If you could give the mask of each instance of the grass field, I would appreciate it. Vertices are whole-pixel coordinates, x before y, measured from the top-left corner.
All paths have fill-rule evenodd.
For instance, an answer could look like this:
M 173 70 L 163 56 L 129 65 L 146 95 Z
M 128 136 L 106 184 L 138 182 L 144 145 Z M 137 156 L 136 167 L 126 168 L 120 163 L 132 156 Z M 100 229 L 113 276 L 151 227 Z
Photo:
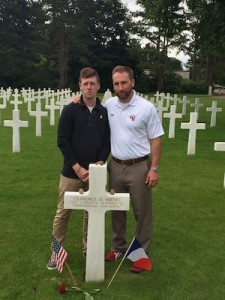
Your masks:
M 175 139 L 168 139 L 168 119 L 163 119 L 165 134 L 163 138 L 163 150 L 160 168 L 160 182 L 153 192 L 154 236 L 150 255 L 153 263 L 153 269 L 137 275 L 129 271 L 130 261 L 125 260 L 110 287 L 106 288 L 119 263 L 120 262 L 107 263 L 105 267 L 105 282 L 84 283 L 85 260 L 82 254 L 82 211 L 73 212 L 69 225 L 68 234 L 64 247 L 69 253 L 68 264 L 80 288 L 90 291 L 98 287 L 102 290 L 93 298 L 101 300 L 130 299 L 179 300 L 188 299 L 192 300 L 225 299 L 225 190 L 223 186 L 225 167 L 225 152 L 214 152 L 214 142 L 218 141 L 225 142 L 225 99 L 217 99 L 218 107 L 222 107 L 223 111 L 217 114 L 217 127 L 210 128 L 211 113 L 206 112 L 206 107 L 211 107 L 213 97 L 198 95 L 191 95 L 187 98 L 193 103 L 197 96 L 205 106 L 200 110 L 199 122 L 206 123 L 206 130 L 197 130 L 196 155 L 187 155 L 188 130 L 180 129 L 180 122 L 189 122 L 189 112 L 195 110 L 188 105 L 186 116 L 176 121 Z M 59 282 L 73 285 L 70 275 L 66 268 L 62 274 L 47 270 L 46 265 L 50 255 L 50 246 L 52 223 L 55 212 L 58 195 L 58 181 L 63 158 L 56 144 L 57 125 L 49 126 L 49 117 L 42 117 L 42 137 L 35 137 L 35 118 L 28 115 L 25 104 L 20 107 L 21 111 L 21 120 L 29 120 L 29 128 L 21 128 L 21 153 L 12 153 L 12 128 L 3 126 L 3 121 L 12 119 L 12 105 L 1 111 L 0 138 L 0 164 L 1 168 L 0 185 L 0 260 L 0 299 L 15 300 L 31 300 L 85 299 L 83 293 L 68 292 L 62 295 L 58 291 Z M 134 221 L 132 211 L 128 214 L 127 233 L 128 243 L 133 239 Z M 110 246 L 110 214 L 106 213 L 106 252 Z M 181 112 L 181 104 L 179 104 L 176 112 Z

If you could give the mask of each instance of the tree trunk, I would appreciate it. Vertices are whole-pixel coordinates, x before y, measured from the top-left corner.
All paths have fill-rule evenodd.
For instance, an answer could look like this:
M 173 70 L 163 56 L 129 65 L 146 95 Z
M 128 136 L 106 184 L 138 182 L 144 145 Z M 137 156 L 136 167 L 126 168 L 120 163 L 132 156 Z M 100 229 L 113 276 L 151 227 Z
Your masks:
M 60 75 L 58 86 L 59 89 L 62 89 L 66 87 L 68 79 L 68 73 L 67 75 L 68 69 L 68 56 L 69 48 L 68 50 L 69 45 L 68 40 L 65 33 L 62 29 L 60 37 L 59 61 L 59 77 Z

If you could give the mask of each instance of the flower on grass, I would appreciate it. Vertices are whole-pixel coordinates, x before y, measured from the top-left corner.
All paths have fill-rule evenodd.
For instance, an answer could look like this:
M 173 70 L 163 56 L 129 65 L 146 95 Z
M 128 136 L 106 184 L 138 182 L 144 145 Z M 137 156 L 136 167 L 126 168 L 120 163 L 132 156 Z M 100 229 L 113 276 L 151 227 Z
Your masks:
M 66 284 L 62 283 L 61 283 L 59 287 L 59 289 L 58 289 L 61 294 L 64 294 L 67 290 Z
M 92 300 L 95 298 L 92 295 L 97 293 L 101 290 L 99 289 L 95 289 L 91 291 L 87 291 L 77 287 L 73 286 L 69 288 L 65 283 L 61 283 L 59 286 L 58 291 L 62 294 L 63 294 L 68 291 L 78 292 L 82 292 L 84 294 L 85 298 L 85 300 Z

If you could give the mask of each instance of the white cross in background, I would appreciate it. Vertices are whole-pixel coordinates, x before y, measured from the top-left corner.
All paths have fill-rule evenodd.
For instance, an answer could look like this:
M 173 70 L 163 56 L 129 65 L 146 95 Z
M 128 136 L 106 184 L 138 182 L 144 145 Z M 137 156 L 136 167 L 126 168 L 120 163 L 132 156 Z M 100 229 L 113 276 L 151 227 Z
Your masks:
M 20 127 L 28 127 L 28 121 L 21 121 L 20 118 L 20 111 L 18 110 L 13 110 L 13 120 L 5 120 L 4 122 L 4 126 L 11 127 L 13 128 L 13 144 L 12 149 L 13 147 L 13 152 L 19 152 L 21 151 L 20 142 Z
M 49 109 L 50 111 L 50 125 L 55 125 L 55 110 L 59 110 L 61 108 L 57 105 L 55 105 L 55 99 L 53 98 L 51 98 L 50 103 L 50 105 L 45 105 L 45 109 Z
M 21 101 L 19 101 L 19 96 L 18 89 L 15 89 L 14 92 L 13 97 L 14 95 L 14 100 L 11 100 L 10 103 L 13 104 L 14 104 L 14 110 L 18 110 L 18 105 L 24 103 Z
M 200 99 L 198 98 L 196 98 L 195 103 L 192 103 L 191 106 L 192 107 L 196 108 L 195 109 L 196 114 L 197 112 L 197 118 L 198 120 L 199 113 L 199 109 L 205 105 L 200 103 Z
M 195 154 L 196 142 L 196 131 L 199 129 L 205 129 L 205 123 L 197 123 L 197 116 L 198 116 L 197 112 L 191 112 L 190 115 L 190 122 L 188 123 L 181 123 L 181 129 L 189 129 L 188 149 L 187 152 L 188 155 L 193 154 Z
M 42 127 L 41 118 L 44 116 L 48 116 L 48 112 L 44 111 L 41 111 L 41 103 L 36 103 L 36 111 L 30 111 L 30 116 L 35 116 L 36 118 L 36 136 L 41 136 L 42 134 Z
M 176 113 L 176 105 L 171 105 L 170 108 L 170 112 L 168 113 L 164 113 L 164 118 L 168 118 L 170 119 L 169 126 L 169 133 L 168 137 L 170 138 L 174 138 L 175 136 L 175 124 L 176 118 L 182 118 L 182 114 L 180 113 Z
M 211 118 L 210 127 L 215 127 L 216 125 L 216 116 L 217 112 L 222 112 L 222 108 L 217 108 L 217 101 L 213 101 L 212 103 L 212 107 L 211 108 L 209 107 L 206 108 L 207 111 L 211 112 Z
M 215 142 L 214 145 L 214 150 L 217 151 L 225 151 L 225 142 Z M 225 173 L 224 175 L 224 185 L 223 183 L 225 189 Z

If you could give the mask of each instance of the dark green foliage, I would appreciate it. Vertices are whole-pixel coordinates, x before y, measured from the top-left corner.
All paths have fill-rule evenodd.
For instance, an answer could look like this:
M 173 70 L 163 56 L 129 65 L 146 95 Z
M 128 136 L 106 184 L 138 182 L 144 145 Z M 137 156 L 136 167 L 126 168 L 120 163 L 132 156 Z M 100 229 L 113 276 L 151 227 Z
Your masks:
M 207 94 L 208 90 L 208 85 L 202 82 L 195 82 L 189 79 L 183 79 L 181 85 L 180 89 L 182 92 L 183 93 L 191 93 L 193 92 L 197 94 Z

